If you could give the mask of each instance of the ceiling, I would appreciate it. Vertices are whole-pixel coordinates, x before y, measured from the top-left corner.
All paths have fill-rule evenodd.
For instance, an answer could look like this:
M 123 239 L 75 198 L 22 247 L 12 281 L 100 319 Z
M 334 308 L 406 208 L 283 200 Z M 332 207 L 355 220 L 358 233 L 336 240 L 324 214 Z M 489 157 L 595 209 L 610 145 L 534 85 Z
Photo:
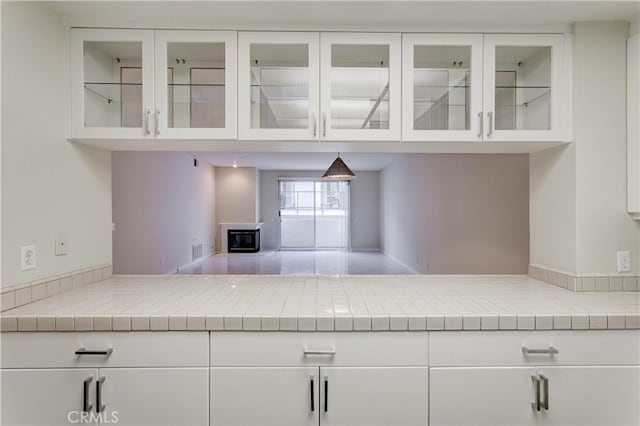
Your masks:
M 338 153 L 273 153 L 258 153 L 248 152 L 240 153 L 218 152 L 203 152 L 194 154 L 194 156 L 215 166 L 230 167 L 235 163 L 240 167 L 254 167 L 264 170 L 315 170 L 322 171 L 326 170 L 336 157 Z M 393 161 L 399 154 L 377 153 L 345 153 L 340 156 L 349 167 L 356 171 L 371 171 L 380 170 Z
M 149 28 L 187 28 L 293 30 L 301 29 L 314 30 L 425 31 L 510 31 L 538 31 L 545 28 L 560 30 L 575 21 L 612 20 L 635 20 L 640 12 L 640 1 L 548 1 L 537 0 L 513 1 L 429 1 L 317 1 L 310 0 L 288 1 L 73 1 L 49 2 L 52 8 L 66 17 L 70 26 L 136 27 Z

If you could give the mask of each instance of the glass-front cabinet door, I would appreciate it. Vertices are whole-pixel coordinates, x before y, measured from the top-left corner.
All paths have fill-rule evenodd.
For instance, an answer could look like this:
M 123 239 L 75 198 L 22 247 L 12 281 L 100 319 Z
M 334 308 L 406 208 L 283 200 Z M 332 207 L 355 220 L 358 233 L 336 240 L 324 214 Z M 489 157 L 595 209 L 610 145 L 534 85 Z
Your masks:
M 281 33 L 263 32 L 239 32 L 238 38 L 238 111 L 239 138 L 249 140 L 317 140 L 319 132 L 318 121 L 319 63 L 319 34 L 302 32 Z
M 153 31 L 147 30 L 72 29 L 70 33 L 71 127 L 72 138 L 152 138 L 153 82 Z
M 236 139 L 236 32 L 212 31 L 155 31 L 155 94 L 154 127 L 153 132 L 158 139 Z
M 482 141 L 482 43 L 483 39 L 481 34 L 403 34 L 403 141 Z
M 551 34 L 533 35 L 488 34 L 484 36 L 484 106 L 485 118 L 484 141 L 563 141 L 567 120 L 565 106 L 567 89 L 564 74 L 564 36 Z
M 401 132 L 401 35 L 393 33 L 378 34 L 364 33 L 321 33 L 321 139 L 339 141 L 362 140 L 399 141 Z

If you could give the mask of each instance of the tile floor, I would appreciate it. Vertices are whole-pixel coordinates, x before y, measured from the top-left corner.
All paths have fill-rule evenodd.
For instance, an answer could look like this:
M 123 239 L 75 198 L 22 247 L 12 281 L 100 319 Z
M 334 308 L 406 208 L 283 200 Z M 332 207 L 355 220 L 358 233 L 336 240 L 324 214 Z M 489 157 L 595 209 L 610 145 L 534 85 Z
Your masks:
M 248 253 L 219 254 L 208 258 L 192 266 L 183 269 L 178 273 L 184 275 L 217 274 L 249 275 L 262 274 L 272 275 L 307 274 L 342 274 L 361 275 L 365 274 L 388 275 L 397 275 L 412 274 L 416 273 L 380 252 L 308 251 L 262 251 L 254 254 Z

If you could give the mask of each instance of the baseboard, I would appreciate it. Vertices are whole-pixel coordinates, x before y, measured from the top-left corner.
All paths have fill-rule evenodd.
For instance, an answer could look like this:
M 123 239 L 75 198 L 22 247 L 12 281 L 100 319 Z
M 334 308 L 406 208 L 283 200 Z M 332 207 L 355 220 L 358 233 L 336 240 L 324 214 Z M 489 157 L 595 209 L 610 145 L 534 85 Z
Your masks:
M 64 293 L 80 287 L 107 279 L 112 276 L 112 264 L 103 264 L 105 265 L 96 266 L 61 274 L 25 283 L 7 287 L 0 288 L 0 311 L 5 311 L 11 309 Z
M 580 292 L 596 291 L 603 292 L 628 291 L 640 291 L 639 273 L 600 273 L 578 274 L 548 267 L 536 264 L 530 264 L 528 274 L 532 278 L 560 287 L 573 291 Z

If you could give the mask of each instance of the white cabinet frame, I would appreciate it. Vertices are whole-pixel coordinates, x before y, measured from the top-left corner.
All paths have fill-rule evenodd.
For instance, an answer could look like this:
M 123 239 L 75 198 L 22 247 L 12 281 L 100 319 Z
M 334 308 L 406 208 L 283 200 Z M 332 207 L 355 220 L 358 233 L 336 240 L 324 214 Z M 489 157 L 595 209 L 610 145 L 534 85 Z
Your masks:
M 138 128 L 106 127 L 88 127 L 84 126 L 85 114 L 84 86 L 85 82 L 84 71 L 84 41 L 107 42 L 142 42 L 142 94 L 143 122 L 146 114 L 153 110 L 154 102 L 153 47 L 153 30 L 122 30 L 100 29 L 73 29 L 70 33 L 70 70 L 71 92 L 71 138 L 117 139 L 121 138 L 140 139 L 153 139 L 153 133 L 150 121 L 146 130 L 144 124 Z
M 266 32 L 238 32 L 238 129 L 239 139 L 250 140 L 295 140 L 299 141 L 317 140 L 319 132 L 318 125 L 319 71 L 319 32 L 290 32 L 286 33 Z M 308 114 L 309 126 L 305 129 L 287 129 L 251 128 L 251 70 L 250 57 L 252 44 L 272 44 L 293 45 L 306 44 L 308 48 L 309 90 L 309 109 Z
M 402 95 L 403 99 L 402 118 L 402 142 L 449 141 L 482 141 L 482 131 L 481 127 L 482 111 L 483 81 L 482 77 L 483 69 L 483 34 L 403 34 L 402 43 Z M 471 47 L 470 82 L 471 93 L 470 98 L 470 126 L 469 130 L 414 130 L 414 50 L 415 46 L 467 46 Z
M 168 30 L 155 32 L 155 117 L 158 121 L 156 138 L 161 139 L 235 139 L 237 135 L 237 102 L 236 82 L 237 72 L 236 67 L 237 39 L 236 32 L 212 31 L 181 31 Z M 167 56 L 167 45 L 172 42 L 201 43 L 225 43 L 225 126 L 220 128 L 169 128 L 167 111 L 168 95 L 167 67 L 169 66 Z
M 484 34 L 484 82 L 483 109 L 485 118 L 484 127 L 484 141 L 495 142 L 507 141 L 511 142 L 526 141 L 532 142 L 563 141 L 565 134 L 565 128 L 567 120 L 565 110 L 567 103 L 567 89 L 570 79 L 565 73 L 564 40 L 564 35 L 560 34 Z M 551 47 L 551 103 L 550 130 L 495 130 L 495 52 L 497 46 L 547 46 Z
M 321 139 L 331 141 L 400 141 L 401 131 L 401 33 L 320 33 L 321 49 L 320 53 L 321 75 L 320 79 L 321 91 Z M 335 44 L 364 45 L 389 45 L 389 129 L 331 129 L 331 47 Z

